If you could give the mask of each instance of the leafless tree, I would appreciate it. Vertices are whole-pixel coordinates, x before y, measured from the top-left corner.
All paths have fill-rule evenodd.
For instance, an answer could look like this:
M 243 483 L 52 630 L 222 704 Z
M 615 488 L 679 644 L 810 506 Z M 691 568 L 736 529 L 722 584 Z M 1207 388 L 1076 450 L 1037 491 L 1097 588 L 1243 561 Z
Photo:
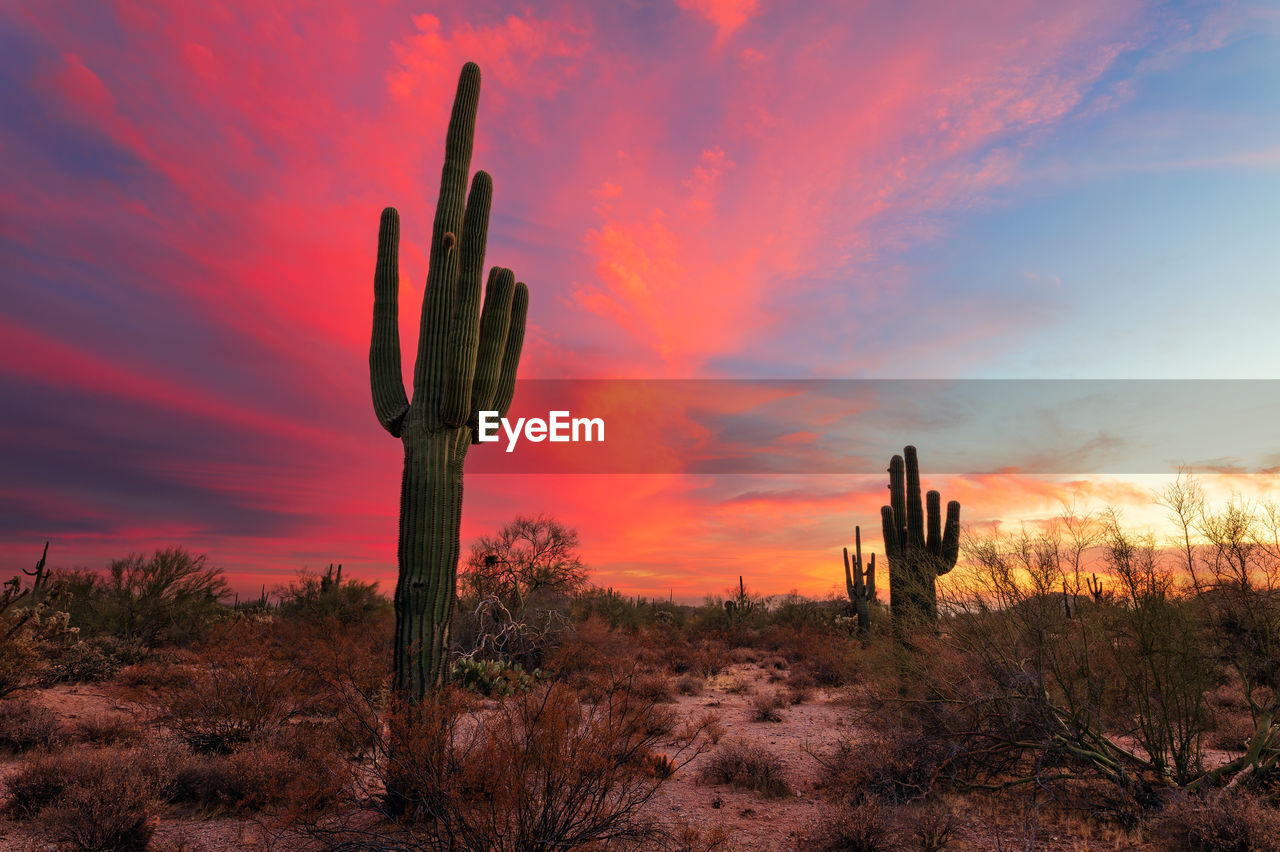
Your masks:
M 546 515 L 521 516 L 509 523 L 495 536 L 483 536 L 474 542 L 460 576 L 461 598 L 474 602 L 493 597 L 517 615 L 524 611 L 531 597 L 542 591 L 564 594 L 571 594 L 581 590 L 587 582 L 587 570 L 578 556 L 579 538 L 575 530 Z

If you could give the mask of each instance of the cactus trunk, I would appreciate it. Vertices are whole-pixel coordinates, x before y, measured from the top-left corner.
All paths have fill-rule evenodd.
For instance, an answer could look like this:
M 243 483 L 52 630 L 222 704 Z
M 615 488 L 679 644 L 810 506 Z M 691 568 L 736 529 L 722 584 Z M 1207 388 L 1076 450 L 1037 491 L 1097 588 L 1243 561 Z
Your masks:
M 382 211 L 375 271 L 373 322 L 369 362 L 374 410 L 383 428 L 402 441 L 404 452 L 397 559 L 399 571 L 395 595 L 394 685 L 399 696 L 415 704 L 447 680 L 460 534 L 464 461 L 481 410 L 506 415 L 514 392 L 516 371 L 522 347 L 529 291 L 507 268 L 492 268 L 480 302 L 492 186 L 489 175 L 478 171 L 467 188 L 480 86 L 480 68 L 469 62 L 462 68 L 447 135 L 445 158 L 432 235 L 411 402 L 401 380 L 398 322 L 398 254 L 400 219 L 394 207 Z
M 402 477 L 400 533 L 398 551 L 399 576 L 395 592 L 394 684 L 397 692 L 417 698 L 445 683 L 449 669 L 450 630 L 460 548 L 460 531 L 464 457 L 469 436 L 458 435 L 426 436 L 406 444 L 404 472 Z

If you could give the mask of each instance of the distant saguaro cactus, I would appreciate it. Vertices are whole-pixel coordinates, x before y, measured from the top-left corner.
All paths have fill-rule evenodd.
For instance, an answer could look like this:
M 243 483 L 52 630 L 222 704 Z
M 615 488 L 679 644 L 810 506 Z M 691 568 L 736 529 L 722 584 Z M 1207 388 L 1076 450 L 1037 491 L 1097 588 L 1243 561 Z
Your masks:
M 850 557 L 847 546 L 843 551 L 847 594 L 854 606 L 857 619 L 859 636 L 865 639 L 869 636 L 870 626 L 870 603 L 875 600 L 875 555 L 871 553 L 868 565 L 864 571 L 860 537 L 860 527 L 855 526 L 855 556 L 851 567 Z
M 326 572 L 320 579 L 320 591 L 322 596 L 335 595 L 341 590 L 342 584 L 342 565 L 338 563 L 335 576 L 334 564 L 330 563 Z
M 941 520 L 940 495 L 936 490 L 927 492 L 927 538 L 925 512 L 922 507 L 917 448 L 907 445 L 902 456 L 893 455 L 890 466 L 890 504 L 882 507 L 882 525 L 890 576 L 890 604 L 895 631 L 900 631 L 911 624 L 937 624 L 936 577 L 949 573 L 958 561 L 960 504 L 956 500 L 948 503 L 944 528 Z
M 461 71 L 448 129 L 442 179 L 434 220 L 411 403 L 402 384 L 398 321 L 398 271 L 399 215 L 393 207 L 382 211 L 374 286 L 373 326 L 369 360 L 374 411 L 383 427 L 404 444 L 395 604 L 394 682 L 397 692 L 415 702 L 442 684 L 449 670 L 450 631 L 460 547 L 463 465 L 481 411 L 497 410 L 504 417 L 512 400 L 525 327 L 529 291 L 507 268 L 490 269 L 481 309 L 480 295 L 492 191 L 491 176 L 479 170 L 467 188 L 481 78 L 479 66 L 468 62 Z
M 49 576 L 46 565 L 49 542 L 46 541 L 41 557 L 33 570 L 22 569 L 24 574 L 35 578 L 29 591 L 31 598 L 30 605 L 33 607 L 39 604 L 40 595 L 46 588 Z

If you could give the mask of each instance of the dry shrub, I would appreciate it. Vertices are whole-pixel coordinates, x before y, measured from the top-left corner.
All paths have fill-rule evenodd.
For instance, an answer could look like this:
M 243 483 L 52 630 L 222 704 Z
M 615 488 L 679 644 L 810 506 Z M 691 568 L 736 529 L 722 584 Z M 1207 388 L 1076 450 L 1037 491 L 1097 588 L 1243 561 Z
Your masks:
M 706 748 L 705 730 L 695 723 L 674 731 L 671 711 L 635 694 L 633 678 L 620 678 L 596 701 L 586 701 L 562 684 L 546 685 L 508 699 L 485 712 L 467 712 L 452 690 L 418 706 L 397 710 L 390 719 L 390 738 L 379 751 L 376 772 L 386 789 L 386 811 L 397 823 L 380 828 L 384 839 L 403 832 L 411 843 L 433 848 L 504 850 L 575 848 L 597 843 L 602 848 L 652 838 L 659 832 L 642 817 L 642 810 L 667 775 Z M 660 749 L 671 757 L 662 774 L 656 771 L 654 754 Z M 317 821 L 303 831 L 314 836 L 326 829 Z M 329 828 L 327 843 L 339 840 Z
M 1280 813 L 1245 793 L 1233 790 L 1220 792 L 1201 799 L 1187 797 L 1175 802 L 1166 809 L 1161 820 L 1156 824 L 1153 833 L 1161 848 L 1177 852 L 1273 852 L 1280 849 Z
M 675 683 L 675 689 L 679 694 L 689 696 L 695 696 L 700 694 L 704 691 L 705 685 L 704 679 L 696 675 L 690 674 L 686 674 L 679 677 Z
M 142 737 L 142 732 L 132 717 L 118 713 L 96 713 L 77 720 L 74 729 L 74 736 L 77 741 L 101 746 L 132 743 Z
M 674 645 L 668 649 L 668 660 L 675 674 L 690 673 L 705 678 L 719 674 L 729 663 L 728 653 L 724 643 L 714 639 L 703 639 L 696 643 L 684 642 Z
M 812 698 L 812 688 L 801 686 L 791 685 L 786 691 L 786 699 L 789 704 L 794 705 L 804 704 Z
M 851 810 L 827 817 L 810 833 L 803 838 L 801 844 L 802 848 L 816 852 L 881 852 L 897 848 L 890 820 L 879 802 L 873 798 L 866 798 L 856 803 Z
M 685 821 L 674 826 L 666 832 L 666 848 L 672 852 L 714 852 L 736 848 L 732 843 L 732 832 L 722 825 L 707 826 Z
M 792 791 L 786 779 L 783 764 L 777 757 L 763 748 L 750 746 L 742 742 L 731 742 L 720 746 L 707 760 L 700 774 L 700 778 L 704 783 L 728 784 L 736 788 L 752 790 L 770 798 L 776 798 L 788 795 Z
M 911 727 L 892 728 L 887 726 L 856 742 L 843 739 L 831 754 L 821 759 L 825 769 L 823 786 L 838 798 L 856 799 L 864 795 L 872 795 L 894 804 L 902 804 L 927 796 L 933 788 L 946 759 L 945 744 L 936 742 Z
M 197 752 L 226 753 L 251 742 L 259 741 L 279 731 L 294 718 L 306 710 L 298 696 L 300 679 L 298 671 L 261 655 L 240 655 L 233 646 L 208 650 L 202 664 L 184 667 L 172 676 L 170 685 L 163 689 L 148 687 L 142 690 L 142 701 L 155 709 L 156 719 Z
M 198 655 L 184 650 L 180 652 L 176 649 L 168 649 L 159 656 L 145 661 L 123 667 L 115 677 L 115 682 L 131 694 L 147 690 L 163 691 L 183 681 L 187 675 L 187 666 L 198 660 Z
M 730 649 L 728 652 L 728 658 L 731 663 L 740 665 L 745 664 L 753 664 L 759 662 L 762 658 L 762 653 L 757 649 L 749 647 L 738 646 Z
M 154 752 L 108 749 L 104 750 L 82 750 L 40 755 L 23 766 L 9 781 L 9 811 L 21 818 L 36 818 L 52 838 L 84 852 L 110 852 L 146 849 L 154 828 L 152 817 L 163 790 L 162 756 Z
M 812 691 L 817 688 L 818 684 L 815 678 L 806 670 L 802 668 L 791 669 L 786 678 L 786 683 L 789 688 L 796 692 L 807 696 L 812 694 Z
M 12 699 L 0 700 L 0 748 L 16 754 L 39 748 L 51 748 L 61 742 L 62 738 L 56 714 L 42 705 L 24 700 Z
M 302 759 L 274 746 L 256 746 L 228 755 L 189 755 L 174 767 L 171 788 L 171 801 L 196 805 L 208 813 L 259 811 L 285 806 L 303 810 L 312 810 L 325 804 L 334 794 L 333 788 L 343 775 L 331 761 Z
M 1246 711 L 1223 709 L 1213 716 L 1213 729 L 1206 737 L 1206 743 L 1213 748 L 1231 752 L 1244 752 L 1256 733 L 1256 726 L 1250 714 Z
M 633 689 L 634 694 L 640 699 L 665 703 L 674 701 L 672 680 L 668 676 L 655 672 L 646 672 L 637 675 L 634 680 Z
M 755 722 L 782 722 L 782 716 L 779 711 L 790 703 L 781 694 L 775 691 L 766 694 L 762 692 L 756 694 L 753 699 L 752 706 L 751 720 Z
M 546 659 L 543 669 L 565 682 L 575 685 L 613 676 L 620 667 L 630 668 L 640 656 L 635 640 L 630 636 L 614 629 L 600 617 L 593 614 L 562 639 L 559 647 Z
M 921 852 L 942 852 L 948 848 L 955 837 L 960 822 L 952 809 L 941 801 L 930 801 L 917 805 L 903 808 L 899 816 L 902 823 L 909 827 L 909 833 L 915 841 L 915 847 Z
M 712 711 L 706 711 L 698 716 L 687 719 L 682 731 L 681 737 L 687 740 L 699 733 L 711 745 L 718 745 L 726 730 L 724 724 L 719 715 Z
M 778 628 L 773 630 L 768 638 L 769 644 L 775 647 L 780 655 L 790 662 L 792 669 L 806 672 L 817 685 L 830 688 L 844 685 L 856 679 L 859 668 L 859 657 L 856 642 L 831 631 L 811 628 Z

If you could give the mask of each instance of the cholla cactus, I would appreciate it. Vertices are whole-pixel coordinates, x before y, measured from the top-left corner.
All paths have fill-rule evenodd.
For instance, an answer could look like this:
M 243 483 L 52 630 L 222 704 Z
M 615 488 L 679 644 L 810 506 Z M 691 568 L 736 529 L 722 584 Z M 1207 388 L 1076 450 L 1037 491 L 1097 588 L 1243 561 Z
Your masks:
M 875 554 L 870 554 L 869 563 L 864 570 L 860 537 L 860 527 L 855 526 L 855 553 L 852 566 L 847 546 L 843 551 L 847 594 L 856 611 L 858 632 L 863 639 L 869 637 L 870 625 L 870 603 L 875 601 L 876 596 L 875 583 Z
M 442 178 L 433 227 L 411 402 L 403 388 L 398 324 L 398 273 L 399 215 L 393 207 L 382 211 L 374 285 L 373 325 L 369 361 L 374 410 L 382 426 L 404 444 L 404 464 L 401 491 L 398 556 L 399 573 L 395 594 L 394 684 L 397 692 L 416 702 L 447 678 L 458 560 L 464 462 L 481 411 L 497 411 L 504 417 L 512 399 L 524 333 L 529 290 L 507 268 L 491 268 L 481 308 L 481 285 L 492 191 L 491 176 L 480 170 L 467 187 L 481 79 L 479 67 L 469 62 L 462 68 L 448 130 Z
M 22 577 L 15 576 L 0 586 L 0 698 L 36 684 L 42 675 L 45 664 L 41 648 L 52 643 L 67 643 L 75 640 L 78 629 L 70 626 L 68 613 L 51 609 L 47 602 L 62 593 L 61 582 L 50 582 L 46 564 L 48 546 L 46 542 L 44 553 L 34 570 L 23 569 L 23 574 L 36 578 L 30 588 L 23 588 Z

